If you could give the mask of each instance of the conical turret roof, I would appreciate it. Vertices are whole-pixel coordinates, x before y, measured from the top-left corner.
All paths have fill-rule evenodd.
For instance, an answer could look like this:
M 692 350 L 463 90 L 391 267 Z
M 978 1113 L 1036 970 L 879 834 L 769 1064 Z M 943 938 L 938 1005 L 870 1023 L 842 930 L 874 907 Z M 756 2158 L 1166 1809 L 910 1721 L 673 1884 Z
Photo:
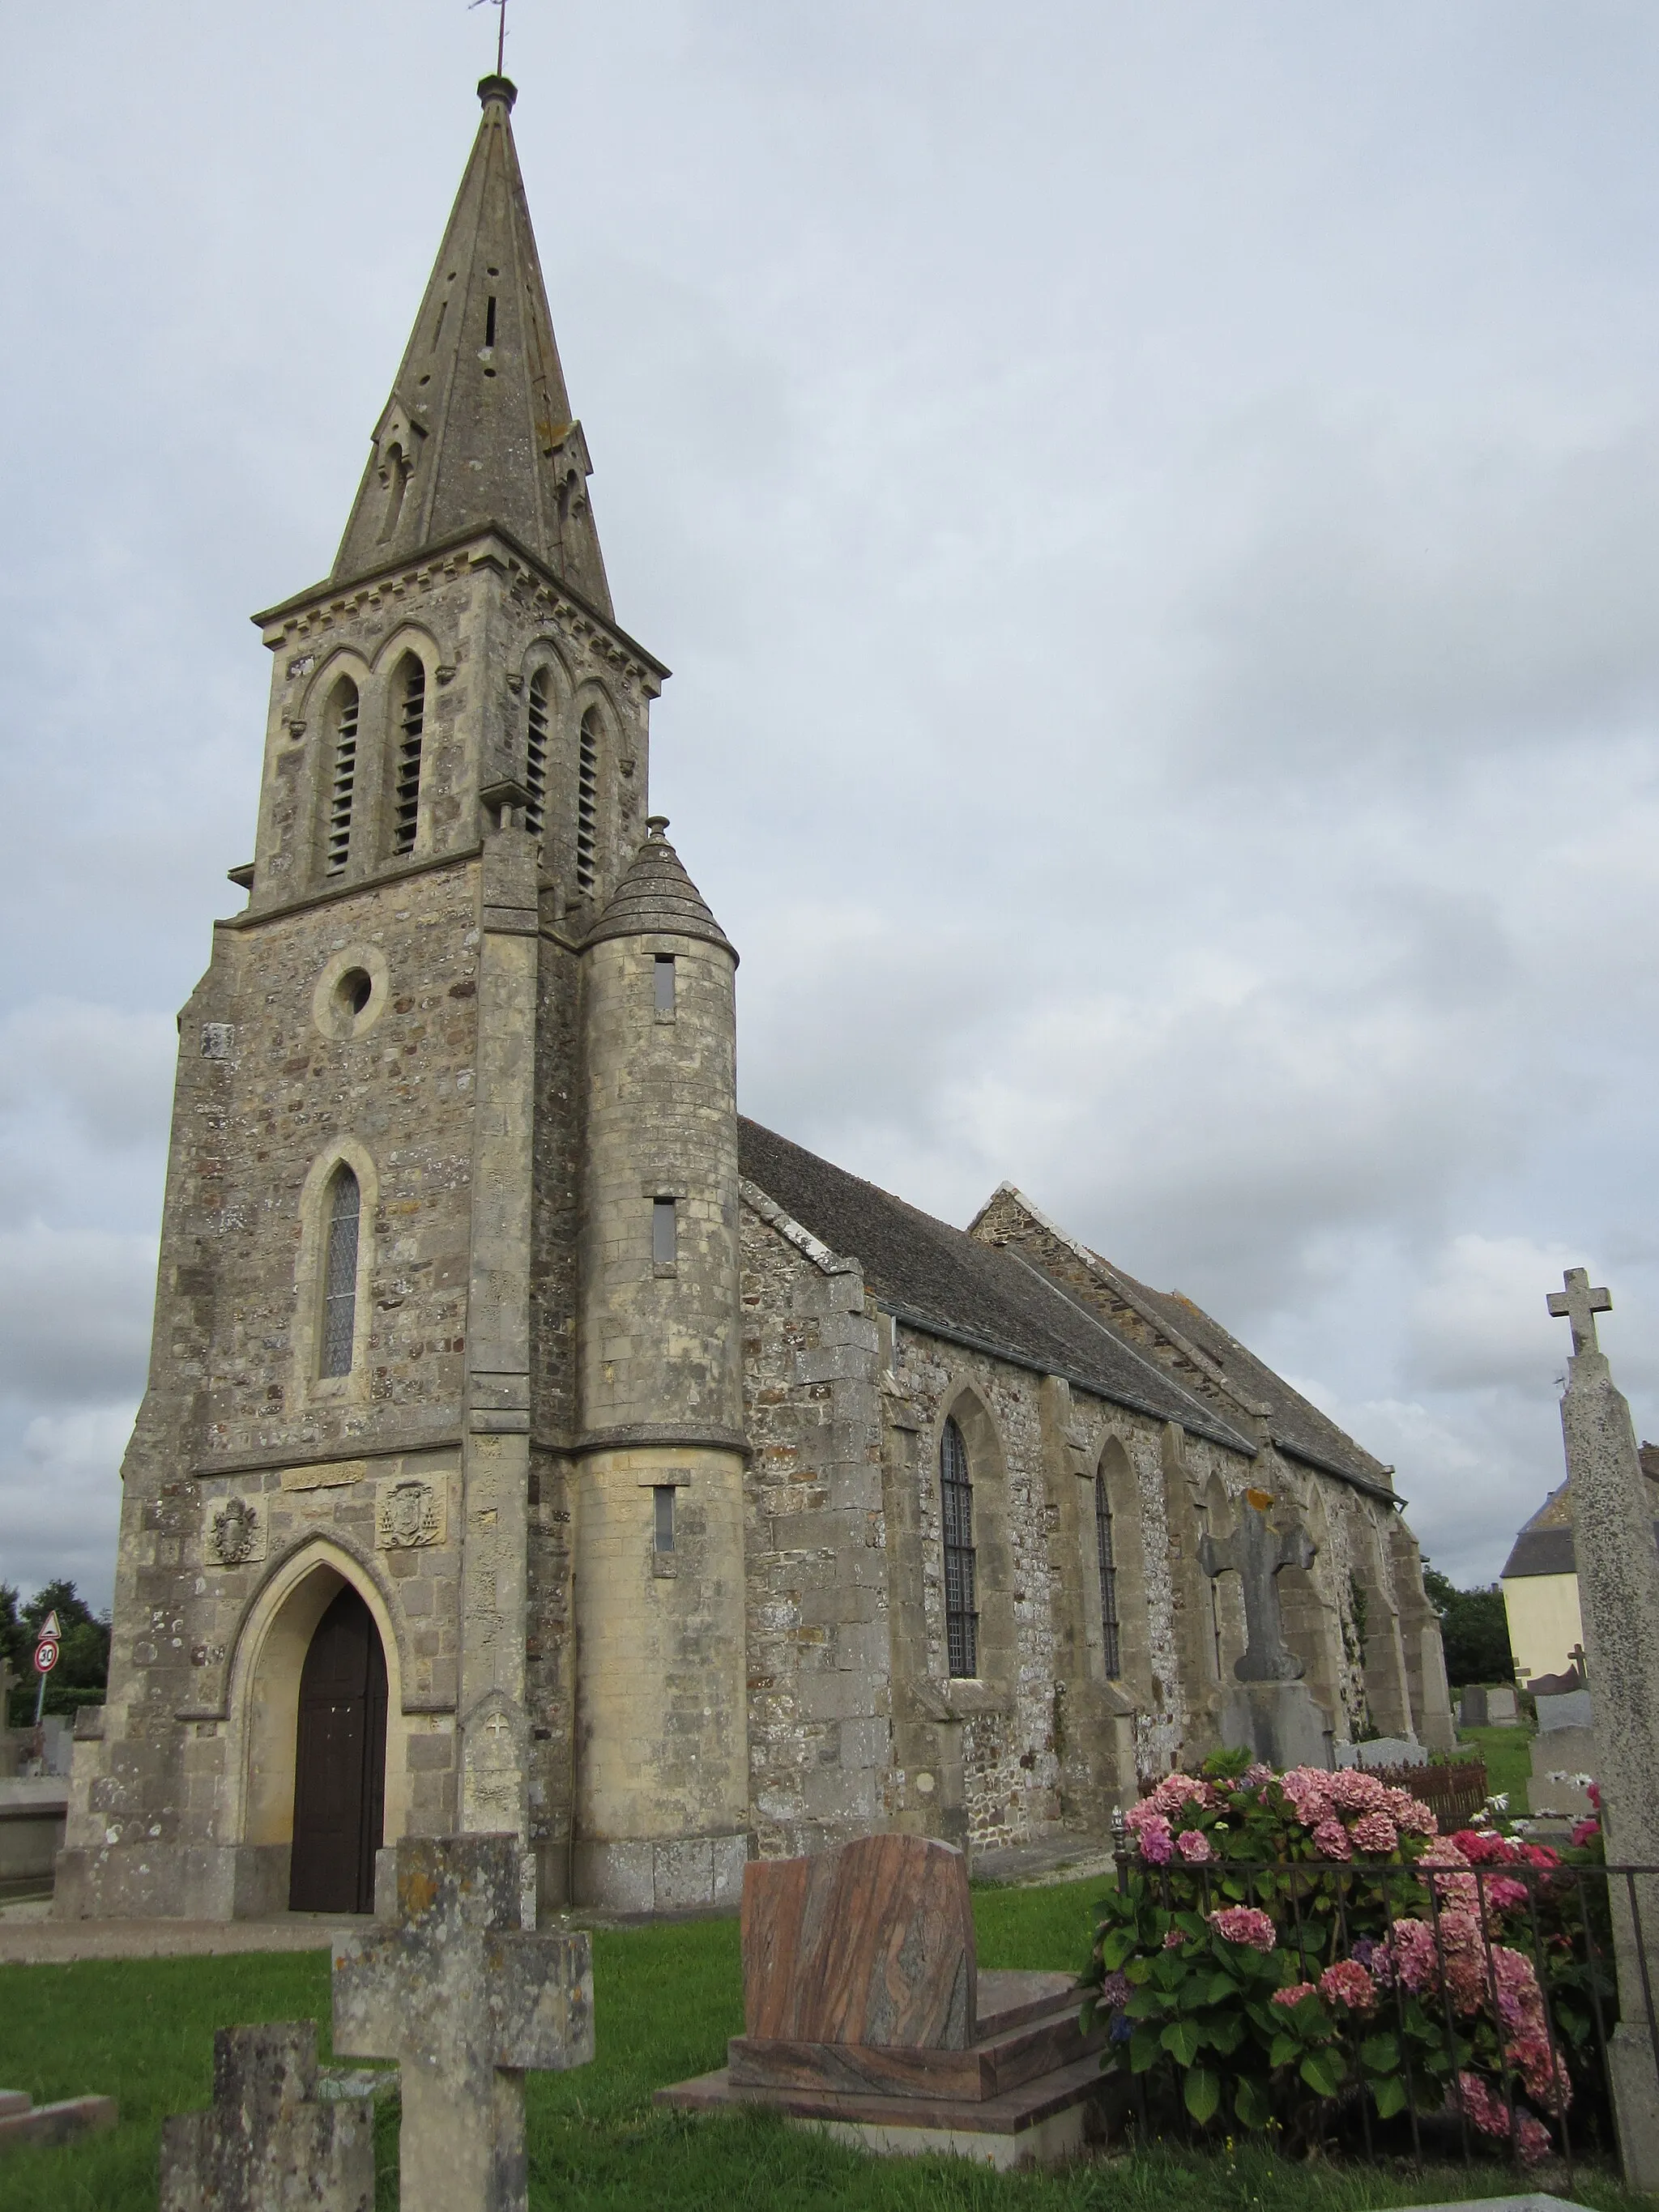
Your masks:
M 647 835 L 585 941 L 589 945 L 613 939 L 663 933 L 702 939 L 723 946 L 737 961 L 737 954 L 684 868 L 676 852 L 665 836 L 667 817 L 652 816 L 647 822 Z
M 376 427 L 373 450 L 336 560 L 334 580 L 347 580 L 492 521 L 502 526 L 602 614 L 612 610 L 585 483 L 590 466 L 580 424 L 572 418 L 509 119 L 517 91 L 505 76 L 488 76 L 478 86 L 483 113 L 437 259 L 390 398 Z

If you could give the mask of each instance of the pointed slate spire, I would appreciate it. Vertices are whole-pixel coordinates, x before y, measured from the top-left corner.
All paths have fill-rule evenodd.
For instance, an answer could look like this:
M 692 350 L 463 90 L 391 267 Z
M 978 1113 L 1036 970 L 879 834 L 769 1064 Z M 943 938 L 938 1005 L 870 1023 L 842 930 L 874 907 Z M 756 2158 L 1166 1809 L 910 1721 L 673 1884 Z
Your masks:
M 491 76 L 481 81 L 482 122 L 393 390 L 374 434 L 374 447 L 332 571 L 337 581 L 365 574 L 479 526 L 499 523 L 597 610 L 610 617 L 612 609 L 586 490 L 590 465 L 580 423 L 572 419 L 509 118 L 517 90 L 506 77 Z
M 703 940 L 725 947 L 736 961 L 738 956 L 665 837 L 667 817 L 654 816 L 647 818 L 647 835 L 586 939 L 588 946 L 613 939 L 662 933 Z

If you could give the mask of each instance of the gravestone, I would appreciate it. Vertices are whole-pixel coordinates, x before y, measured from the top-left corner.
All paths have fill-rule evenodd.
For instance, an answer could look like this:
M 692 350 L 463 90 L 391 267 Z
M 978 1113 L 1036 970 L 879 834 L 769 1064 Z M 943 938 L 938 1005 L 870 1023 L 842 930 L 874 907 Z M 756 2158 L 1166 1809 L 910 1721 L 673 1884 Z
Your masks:
M 77 2141 L 89 2134 L 105 2132 L 117 2127 L 118 2116 L 116 2100 L 94 2094 L 35 2107 L 28 2093 L 0 2090 L 0 2151 L 20 2147 L 59 2146 Z
M 1265 1493 L 1250 1492 L 1241 1501 L 1238 1528 L 1232 1535 L 1218 1541 L 1206 1533 L 1200 1540 L 1197 1557 L 1205 1573 L 1213 1578 L 1231 1570 L 1240 1576 L 1246 1623 L 1246 1649 L 1233 1666 L 1237 1685 L 1224 1698 L 1219 1722 L 1226 1746 L 1249 1746 L 1257 1758 L 1279 1769 L 1304 1765 L 1329 1767 L 1332 1757 L 1328 1720 L 1304 1682 L 1304 1664 L 1285 1642 L 1277 1577 L 1285 1567 L 1309 1568 L 1318 1550 L 1304 1528 L 1279 1530 L 1267 1518 Z
M 745 2033 L 730 2040 L 726 2069 L 657 2093 L 658 2102 L 702 2112 L 756 2101 L 878 2153 L 950 2152 L 1002 2168 L 1054 2161 L 1079 2149 L 1101 2094 L 1098 2030 L 1085 2034 L 1079 2021 L 1080 1992 L 1069 1974 L 978 1972 L 965 1857 L 951 1846 L 910 1835 L 875 1835 L 805 1859 L 751 1863 L 744 1872 L 742 1927 Z
M 1513 1686 L 1496 1686 L 1487 1689 L 1486 1698 L 1487 1726 L 1512 1726 L 1518 1725 L 1519 1713 L 1516 1695 Z
M 1598 1344 L 1594 1316 L 1612 1309 L 1608 1291 L 1590 1286 L 1584 1269 L 1566 1272 L 1562 1291 L 1548 1295 L 1549 1313 L 1570 1321 L 1573 1348 L 1561 1410 L 1567 1470 L 1574 1499 L 1575 1556 L 1586 1653 L 1595 1760 L 1608 1865 L 1649 1866 L 1659 1860 L 1659 1555 L 1656 1554 L 1650 1504 L 1628 1409 Z M 1650 2039 L 1644 1991 L 1659 1966 L 1659 1877 L 1645 1877 L 1632 1884 L 1649 1949 L 1645 1972 L 1625 1883 L 1610 1884 L 1621 2016 L 1610 2045 L 1609 2060 L 1625 2179 L 1633 2191 L 1659 2191 L 1659 2055 Z
M 404 1838 L 396 1845 L 396 1923 L 344 1939 L 333 1960 L 333 2047 L 343 2055 L 398 2060 L 403 2098 L 400 2160 L 402 2212 L 526 2212 L 528 2184 L 524 2130 L 524 2076 L 527 2069 L 562 2070 L 591 2062 L 594 2051 L 590 1937 L 538 1933 L 520 1929 L 520 1852 L 513 1835 L 468 1835 L 447 1838 Z
M 373 2212 L 375 2191 L 373 2106 L 370 2096 L 336 2100 L 319 2098 L 316 2023 L 307 2021 L 220 2029 L 215 2034 L 213 2101 L 210 2109 L 167 2118 L 162 2124 L 159 2212 Z

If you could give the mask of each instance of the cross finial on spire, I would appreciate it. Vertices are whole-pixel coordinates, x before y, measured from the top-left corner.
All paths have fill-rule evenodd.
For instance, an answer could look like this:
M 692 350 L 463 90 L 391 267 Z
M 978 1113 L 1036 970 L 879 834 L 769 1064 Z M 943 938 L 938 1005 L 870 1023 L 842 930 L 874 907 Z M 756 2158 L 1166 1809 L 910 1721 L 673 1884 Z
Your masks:
M 1590 1288 L 1586 1269 L 1574 1268 L 1564 1272 L 1564 1291 L 1547 1293 L 1547 1310 L 1553 1316 L 1570 1319 L 1574 1356 L 1599 1351 L 1594 1315 L 1612 1310 L 1611 1295 L 1605 1287 Z
M 498 10 L 498 45 L 496 76 L 504 76 L 505 9 L 507 0 L 488 0 L 488 4 L 495 5 Z M 469 0 L 469 7 L 473 8 L 486 3 L 486 0 Z

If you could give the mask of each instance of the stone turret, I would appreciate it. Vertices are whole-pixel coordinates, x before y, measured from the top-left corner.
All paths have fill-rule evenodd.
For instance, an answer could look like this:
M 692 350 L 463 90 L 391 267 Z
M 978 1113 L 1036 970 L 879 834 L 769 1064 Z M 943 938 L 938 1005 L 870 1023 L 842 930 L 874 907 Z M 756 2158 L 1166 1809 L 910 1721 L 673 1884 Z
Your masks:
M 574 1534 L 577 1684 L 575 1886 L 578 1900 L 633 1911 L 737 1900 L 748 1850 L 742 1400 L 733 951 L 653 817 L 644 842 L 587 936 L 583 951 L 585 1065 L 580 1377 L 581 1432 Z

